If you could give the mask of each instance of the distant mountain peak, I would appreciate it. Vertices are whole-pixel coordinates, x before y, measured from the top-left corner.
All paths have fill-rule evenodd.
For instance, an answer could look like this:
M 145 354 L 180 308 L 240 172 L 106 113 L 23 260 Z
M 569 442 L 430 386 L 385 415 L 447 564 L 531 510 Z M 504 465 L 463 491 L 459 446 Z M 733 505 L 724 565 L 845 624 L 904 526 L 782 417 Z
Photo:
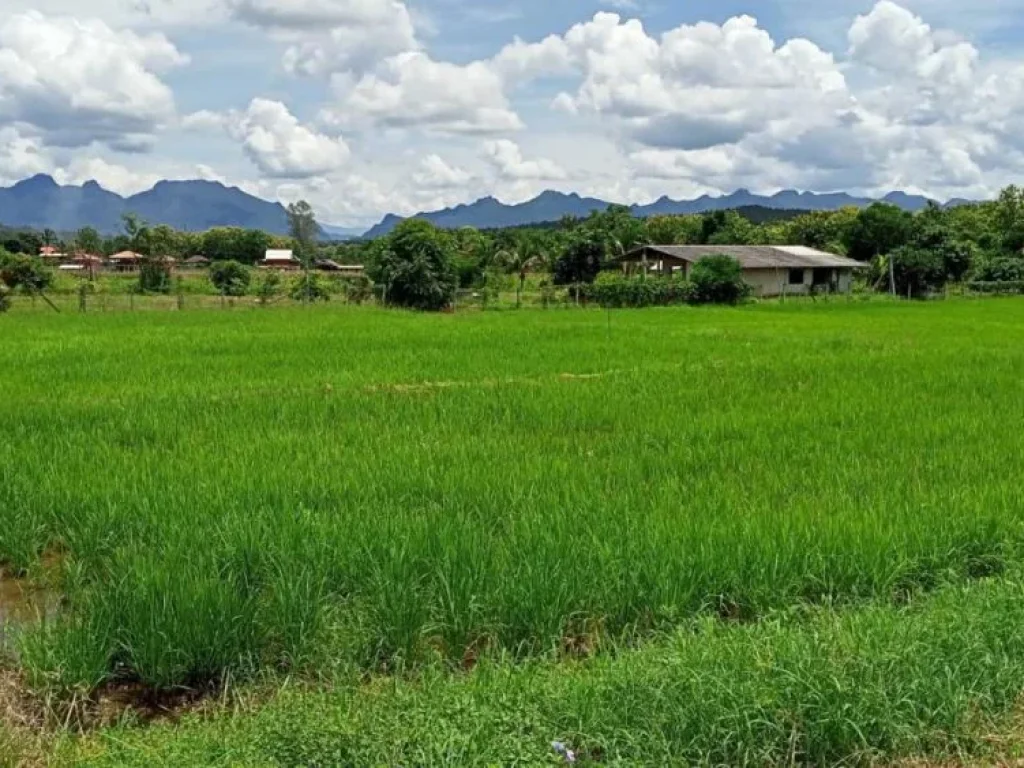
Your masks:
M 605 210 L 611 203 L 594 199 L 582 198 L 577 194 L 547 190 L 532 199 L 516 205 L 507 205 L 489 196 L 468 204 L 461 204 L 451 208 L 418 214 L 414 217 L 427 220 L 442 228 L 459 228 L 465 226 L 488 229 L 556 222 L 565 216 L 585 217 L 594 210 Z M 865 207 L 876 199 L 855 196 L 842 192 L 819 193 L 786 189 L 767 196 L 757 195 L 742 187 L 729 195 L 703 195 L 694 200 L 675 200 L 665 194 L 651 204 L 630 206 L 634 215 L 645 217 L 657 215 L 690 214 L 744 207 L 760 207 L 777 210 L 834 210 L 846 206 Z M 896 192 L 883 198 L 909 210 L 919 210 L 928 204 L 927 198 Z M 401 219 L 389 215 L 365 234 L 370 238 L 388 234 Z
M 263 230 L 276 234 L 286 234 L 288 230 L 286 210 L 278 203 L 267 202 L 237 189 L 229 189 L 217 181 L 158 181 L 152 189 L 126 198 L 106 190 L 95 181 L 87 181 L 81 186 L 59 186 L 51 176 L 40 174 L 0 190 L 0 224 L 11 226 L 72 232 L 88 225 L 108 234 L 120 231 L 122 215 L 131 212 L 153 225 L 165 224 L 187 231 L 201 231 L 218 226 L 233 226 Z

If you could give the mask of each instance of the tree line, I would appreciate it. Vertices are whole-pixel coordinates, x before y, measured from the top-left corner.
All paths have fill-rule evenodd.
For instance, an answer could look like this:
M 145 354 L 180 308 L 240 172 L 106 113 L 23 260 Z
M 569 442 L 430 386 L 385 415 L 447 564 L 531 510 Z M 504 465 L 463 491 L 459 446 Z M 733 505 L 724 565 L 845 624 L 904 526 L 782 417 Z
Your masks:
M 293 248 L 307 266 L 320 258 L 364 265 L 385 303 L 435 310 L 449 305 L 459 288 L 487 292 L 511 279 L 520 298 L 531 273 L 541 274 L 544 285 L 591 285 L 602 271 L 615 267 L 617 258 L 642 245 L 804 245 L 870 263 L 869 287 L 915 297 L 940 290 L 950 282 L 971 281 L 979 286 L 1018 285 L 1024 288 L 1024 190 L 1011 185 L 993 201 L 946 208 L 930 205 L 915 214 L 885 203 L 825 212 L 774 212 L 768 217 L 749 211 L 719 211 L 703 214 L 635 218 L 627 207 L 613 206 L 584 218 L 566 218 L 554 224 L 497 230 L 460 229 L 443 231 L 420 219 L 403 221 L 390 235 L 371 241 L 343 243 L 321 241 L 312 208 L 303 203 L 289 207 L 290 237 L 273 236 L 264 232 L 224 227 L 201 233 L 179 232 L 165 226 L 150 227 L 128 216 L 124 232 L 108 238 L 87 227 L 63 242 L 52 232 L 0 232 L 2 248 L 11 253 L 37 253 L 43 244 L 100 254 L 132 249 L 150 257 L 165 256 L 180 259 L 199 254 L 213 261 L 250 266 L 261 260 L 269 247 Z

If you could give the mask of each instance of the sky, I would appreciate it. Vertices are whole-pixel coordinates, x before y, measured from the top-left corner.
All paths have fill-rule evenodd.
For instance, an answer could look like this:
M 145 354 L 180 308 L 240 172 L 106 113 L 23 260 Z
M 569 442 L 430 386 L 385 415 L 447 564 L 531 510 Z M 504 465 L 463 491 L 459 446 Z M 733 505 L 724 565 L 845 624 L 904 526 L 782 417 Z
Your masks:
M 629 204 L 728 193 L 741 188 L 764 194 L 789 189 L 879 195 L 896 189 L 940 198 L 986 198 L 1024 177 L 1024 0 L 551 0 L 52 0 L 1 0 L 0 5 L 0 185 L 43 172 L 68 185 L 93 180 L 122 195 L 143 191 L 161 179 L 209 179 L 236 186 L 267 199 L 312 202 L 321 220 L 339 226 L 368 227 L 387 213 L 408 215 L 490 196 L 515 204 L 550 188 Z

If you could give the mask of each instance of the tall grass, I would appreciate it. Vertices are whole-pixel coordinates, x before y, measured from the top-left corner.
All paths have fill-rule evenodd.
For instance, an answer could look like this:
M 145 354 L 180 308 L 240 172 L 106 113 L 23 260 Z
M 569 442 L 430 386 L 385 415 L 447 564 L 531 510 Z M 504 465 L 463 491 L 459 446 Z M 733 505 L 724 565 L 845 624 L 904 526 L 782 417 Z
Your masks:
M 396 680 L 349 684 L 323 691 L 287 690 L 256 711 L 198 717 L 148 731 L 118 729 L 92 738 L 75 750 L 76 764 L 93 766 L 376 765 L 539 765 L 560 763 L 550 745 L 557 739 L 576 751 L 583 765 L 871 765 L 896 763 L 897 758 L 986 758 L 1010 761 L 1014 749 L 988 740 L 992 732 L 1017 737 L 1009 718 L 1024 679 L 1024 597 L 1019 580 L 946 590 L 909 608 L 875 607 L 838 614 L 827 609 L 803 618 L 777 617 L 757 625 L 741 626 L 712 621 L 690 622 L 683 631 L 645 647 L 581 663 L 483 664 L 468 675 L 453 676 L 431 669 L 413 681 Z
M 201 683 L 264 668 L 317 668 L 339 658 L 371 669 L 503 649 L 519 657 L 668 629 L 699 613 L 744 620 L 797 604 L 901 600 L 915 591 L 989 575 L 1021 561 L 1020 477 L 1024 452 L 1024 301 L 923 306 L 864 304 L 627 312 L 562 312 L 434 317 L 334 308 L 207 314 L 45 316 L 16 314 L 4 319 L 0 344 L 0 558 L 19 568 L 58 547 L 72 571 L 65 616 L 30 639 L 21 657 L 36 679 L 72 687 L 128 675 L 158 687 Z

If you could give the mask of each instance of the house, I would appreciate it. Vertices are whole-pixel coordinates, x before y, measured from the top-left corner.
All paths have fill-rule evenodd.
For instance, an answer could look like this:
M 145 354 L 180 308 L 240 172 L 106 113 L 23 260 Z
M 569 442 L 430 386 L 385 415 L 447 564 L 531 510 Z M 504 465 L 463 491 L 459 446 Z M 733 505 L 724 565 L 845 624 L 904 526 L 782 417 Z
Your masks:
M 329 259 L 323 259 L 315 262 L 316 268 L 321 271 L 338 273 L 347 276 L 357 277 L 364 275 L 365 269 L 363 265 L 343 265 Z
M 706 256 L 728 256 L 738 261 L 743 269 L 743 279 L 752 287 L 754 296 L 807 295 L 813 292 L 826 293 L 846 293 L 852 289 L 854 272 L 870 268 L 865 263 L 802 246 L 727 246 L 713 245 L 691 246 L 668 246 L 650 245 L 635 249 L 620 259 L 626 269 L 630 265 L 641 265 L 667 276 L 676 273 L 690 274 L 693 265 Z
M 291 249 L 271 249 L 266 251 L 264 259 L 258 265 L 265 268 L 290 271 L 299 269 L 301 265 Z
M 201 269 L 207 267 L 210 263 L 209 259 L 201 255 L 195 255 L 185 259 L 184 264 L 187 268 L 196 269 Z
M 66 258 L 66 254 L 58 248 L 54 246 L 45 245 L 40 248 L 39 253 L 40 258 L 46 262 L 57 263 L 63 262 Z
M 143 259 L 143 255 L 130 251 L 123 251 L 112 255 L 108 259 L 114 270 L 118 272 L 132 272 L 136 270 Z
M 103 258 L 97 255 L 79 252 L 75 254 L 69 263 L 58 268 L 64 271 L 88 273 L 91 278 L 103 268 Z

